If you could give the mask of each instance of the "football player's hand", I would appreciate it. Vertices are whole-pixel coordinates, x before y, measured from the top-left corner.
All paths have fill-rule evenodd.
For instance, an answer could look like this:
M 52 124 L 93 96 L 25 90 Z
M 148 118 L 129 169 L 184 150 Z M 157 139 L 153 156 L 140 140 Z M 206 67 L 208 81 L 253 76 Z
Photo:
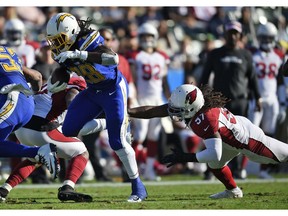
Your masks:
M 50 93 L 55 93 L 65 90 L 67 86 L 67 83 L 63 82 L 64 83 L 60 84 L 60 81 L 58 81 L 53 84 L 51 82 L 51 76 L 50 76 L 47 82 L 47 87 L 48 91 L 52 92 Z
M 176 164 L 176 163 L 180 163 L 183 162 L 182 157 L 183 159 L 184 152 L 178 148 L 177 149 L 174 148 L 170 150 L 174 153 L 164 156 L 164 158 L 162 158 L 161 163 L 167 164 L 167 168 L 168 168 Z
M 57 57 L 56 55 L 55 60 L 58 60 L 59 63 L 62 63 L 66 61 L 66 59 L 75 59 L 86 60 L 88 56 L 88 52 L 86 51 L 80 51 L 76 49 L 75 51 L 67 51 L 60 53 Z

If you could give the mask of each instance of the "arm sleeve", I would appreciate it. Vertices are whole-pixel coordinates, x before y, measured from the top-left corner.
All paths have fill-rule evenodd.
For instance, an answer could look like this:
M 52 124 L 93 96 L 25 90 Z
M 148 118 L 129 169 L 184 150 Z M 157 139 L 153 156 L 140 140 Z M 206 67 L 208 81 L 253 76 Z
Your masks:
M 216 161 L 220 161 L 222 154 L 222 140 L 219 138 L 212 138 L 204 140 L 204 143 L 206 147 L 206 149 L 200 152 L 196 153 L 196 157 L 199 163 L 206 163 Z
M 247 53 L 247 62 L 248 82 L 249 89 L 251 89 L 252 90 L 254 95 L 256 99 L 259 99 L 261 97 L 260 94 L 258 84 L 258 77 L 257 79 L 255 68 L 254 68 L 252 55 L 249 53 Z

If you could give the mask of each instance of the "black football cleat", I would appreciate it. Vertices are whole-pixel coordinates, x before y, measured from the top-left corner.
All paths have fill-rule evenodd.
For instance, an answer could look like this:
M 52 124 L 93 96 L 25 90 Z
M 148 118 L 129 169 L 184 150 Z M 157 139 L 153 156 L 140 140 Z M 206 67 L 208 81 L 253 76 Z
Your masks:
M 6 200 L 6 198 L 9 192 L 7 189 L 0 187 L 0 202 L 5 202 Z
M 58 189 L 58 199 L 61 201 L 67 201 L 84 202 L 92 202 L 93 200 L 93 199 L 90 195 L 78 193 L 76 192 L 75 191 L 72 187 L 68 185 L 64 185 Z

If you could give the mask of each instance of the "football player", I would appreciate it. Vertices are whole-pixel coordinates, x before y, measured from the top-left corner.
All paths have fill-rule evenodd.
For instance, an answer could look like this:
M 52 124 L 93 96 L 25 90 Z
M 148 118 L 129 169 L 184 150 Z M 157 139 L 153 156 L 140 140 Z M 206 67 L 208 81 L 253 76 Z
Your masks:
M 86 81 L 74 73 L 71 76 L 67 86 L 64 90 L 52 93 L 48 91 L 51 87 L 51 75 L 48 84 L 43 85 L 40 91 L 34 95 L 35 107 L 33 116 L 28 123 L 21 128 L 15 131 L 16 136 L 20 142 L 30 146 L 41 146 L 47 143 L 52 143 L 56 145 L 58 150 L 57 155 L 59 158 L 63 158 L 69 161 L 63 186 L 59 188 L 58 195 L 58 199 L 62 201 L 72 200 L 78 202 L 92 202 L 92 197 L 88 195 L 75 192 L 74 189 L 76 183 L 82 174 L 85 168 L 89 158 L 88 152 L 83 142 L 76 137 L 65 137 L 62 132 L 61 125 L 63 121 L 67 108 L 73 99 L 78 93 L 86 88 Z M 36 164 L 28 160 L 25 160 L 16 167 L 0 189 L 1 196 L 7 196 L 10 190 L 27 178 L 36 168 Z M 62 68 L 57 68 L 54 73 L 58 71 L 63 73 Z
M 281 123 L 285 120 L 286 114 L 286 91 L 283 76 L 280 72 L 281 65 L 283 64 L 283 60 L 275 50 L 276 42 L 276 38 L 278 34 L 276 26 L 273 23 L 269 22 L 259 26 L 257 30 L 257 35 L 260 46 L 257 50 L 252 50 L 253 56 L 253 62 L 258 79 L 259 89 L 260 94 L 262 99 L 262 109 L 259 111 L 255 111 L 255 101 L 251 101 L 249 108 L 248 117 L 252 122 L 254 124 L 261 127 L 266 135 L 274 137 L 276 129 L 277 121 Z M 265 165 L 261 165 L 260 169 L 259 178 L 273 178 L 268 173 L 267 166 Z
M 0 157 L 26 157 L 35 162 L 45 164 L 54 178 L 56 178 L 59 170 L 56 155 L 56 148 L 54 145 L 45 143 L 42 147 L 31 147 L 6 140 L 11 133 L 24 125 L 29 121 L 33 114 L 34 109 L 33 90 L 38 91 L 42 81 L 41 74 L 37 71 L 22 66 L 21 61 L 15 52 L 11 48 L 0 46 L 0 77 L 1 75 L 0 84 Z M 32 86 L 32 90 L 30 88 L 27 82 L 29 80 Z M 5 197 L 0 196 L 0 200 L 5 200 Z
M 103 38 L 98 31 L 91 29 L 89 20 L 78 20 L 72 15 L 68 13 L 58 13 L 51 17 L 47 24 L 47 40 L 52 51 L 54 59 L 69 71 L 73 71 L 85 78 L 88 88 L 77 95 L 68 108 L 62 129 L 64 135 L 70 137 L 77 136 L 82 127 L 88 122 L 98 117 L 101 113 L 105 113 L 107 127 L 110 145 L 122 162 L 127 171 L 128 175 L 131 180 L 132 192 L 127 201 L 130 202 L 142 202 L 147 196 L 146 188 L 139 177 L 138 169 L 135 157 L 135 153 L 133 149 L 126 139 L 126 133 L 129 126 L 127 111 L 127 95 L 128 87 L 126 81 L 121 73 L 117 68 L 119 60 L 117 54 L 104 46 Z
M 206 149 L 195 153 L 186 153 L 176 150 L 171 154 L 165 156 L 161 161 L 171 166 L 177 163 L 192 162 L 206 163 L 215 176 L 225 185 L 226 189 L 225 191 L 210 196 L 210 198 L 218 199 L 223 198 L 239 198 L 243 197 L 243 193 L 234 180 L 230 169 L 227 165 L 229 161 L 241 153 L 245 155 L 252 161 L 265 164 L 276 164 L 288 161 L 288 146 L 287 144 L 265 135 L 261 128 L 253 124 L 246 117 L 234 115 L 224 107 L 228 100 L 219 92 L 215 91 L 207 85 L 201 86 L 201 90 L 197 87 L 191 84 L 184 84 L 175 89 L 172 93 L 168 103 L 158 106 L 145 106 L 128 109 L 130 117 L 143 118 L 164 117 L 169 116 L 175 121 L 184 121 L 188 127 L 192 129 L 198 136 L 202 138 Z
M 9 47 L 13 48 L 22 61 L 22 64 L 30 68 L 36 63 L 35 54 L 35 49 L 32 45 L 28 43 L 25 37 L 26 36 L 25 27 L 23 21 L 17 18 L 12 18 L 14 19 L 7 20 L 7 21 L 4 26 L 3 32 L 3 36 L 5 41 L 5 45 Z
M 157 50 L 158 30 L 150 23 L 145 23 L 140 26 L 138 30 L 139 46 L 139 50 L 130 54 L 128 59 L 131 65 L 136 87 L 137 95 L 137 100 L 140 105 L 159 105 L 164 103 L 163 96 L 167 99 L 170 97 L 170 91 L 167 79 L 167 68 L 170 61 L 169 57 L 164 53 Z M 145 180 L 159 180 L 155 174 L 154 165 L 157 156 L 158 142 L 162 126 L 160 117 L 148 120 L 138 119 L 133 120 L 135 125 L 133 132 L 133 136 L 134 140 L 132 145 L 136 153 L 136 157 L 141 154 L 142 145 L 145 140 L 147 140 L 147 156 L 145 170 L 143 176 Z

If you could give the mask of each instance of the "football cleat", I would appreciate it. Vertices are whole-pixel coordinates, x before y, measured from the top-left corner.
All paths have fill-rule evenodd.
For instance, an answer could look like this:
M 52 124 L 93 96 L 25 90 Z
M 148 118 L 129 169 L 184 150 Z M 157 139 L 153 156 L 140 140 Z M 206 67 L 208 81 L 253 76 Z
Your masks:
M 0 187 L 0 202 L 5 202 L 6 200 L 6 198 L 9 192 L 8 190 L 2 187 Z
M 93 200 L 93 199 L 90 195 L 78 193 L 76 192 L 75 191 L 72 187 L 68 185 L 64 185 L 58 189 L 58 199 L 61 201 L 67 201 L 84 202 L 92 202 Z
M 230 198 L 241 198 L 243 197 L 243 193 L 241 189 L 238 187 L 235 188 L 231 190 L 226 190 L 224 191 L 210 196 L 210 198 L 215 199 Z
M 147 191 L 144 185 L 140 179 L 139 177 L 131 181 L 132 183 L 132 193 L 128 199 L 127 201 L 132 203 L 141 202 L 145 200 L 148 196 Z
M 60 169 L 60 167 L 58 163 L 57 156 L 56 157 L 57 150 L 56 145 L 50 143 L 42 146 L 38 149 L 37 155 L 35 156 L 35 160 L 39 163 L 44 164 L 48 169 L 53 179 L 56 179 L 58 176 Z

